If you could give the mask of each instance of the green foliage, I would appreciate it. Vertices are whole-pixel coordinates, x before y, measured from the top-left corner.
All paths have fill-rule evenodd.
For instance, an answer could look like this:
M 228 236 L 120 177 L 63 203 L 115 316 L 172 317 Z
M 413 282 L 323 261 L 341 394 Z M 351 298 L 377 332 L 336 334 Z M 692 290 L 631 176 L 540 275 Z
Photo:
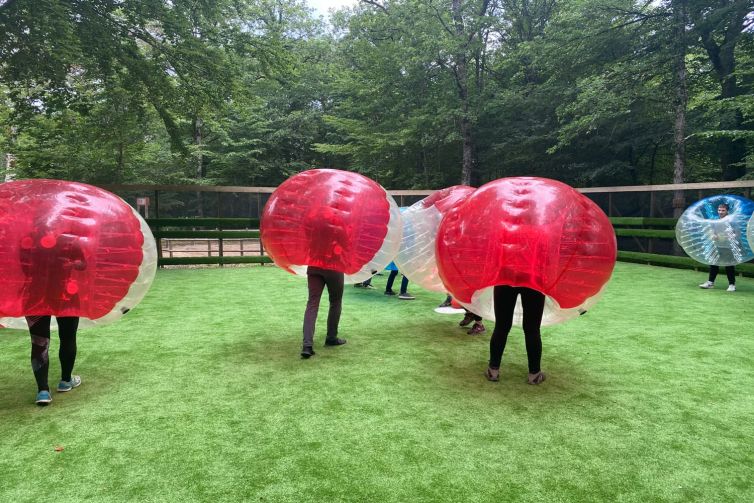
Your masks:
M 678 40 L 671 13 L 682 2 L 688 12 L 686 55 L 688 98 L 685 134 L 686 182 L 743 176 L 754 160 L 754 38 L 746 0 L 638 2 L 634 0 L 386 0 L 364 1 L 335 13 L 329 26 L 314 18 L 302 0 L 140 1 L 95 0 L 87 2 L 14 0 L 0 3 L 0 152 L 14 155 L 17 176 L 70 178 L 97 183 L 192 183 L 275 186 L 294 173 L 317 166 L 359 171 L 392 188 L 438 188 L 461 182 L 469 161 L 474 184 L 510 175 L 548 176 L 581 186 L 662 183 L 672 181 L 674 113 L 678 87 L 673 61 Z

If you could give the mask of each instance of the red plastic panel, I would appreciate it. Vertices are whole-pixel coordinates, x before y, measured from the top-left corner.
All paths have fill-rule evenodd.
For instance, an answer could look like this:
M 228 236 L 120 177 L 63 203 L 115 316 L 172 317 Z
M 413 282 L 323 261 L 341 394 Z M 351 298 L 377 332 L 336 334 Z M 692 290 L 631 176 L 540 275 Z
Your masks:
M 477 189 L 463 185 L 455 185 L 434 192 L 419 202 L 425 209 L 435 205 L 438 210 L 443 215 L 462 202 L 472 193 Z

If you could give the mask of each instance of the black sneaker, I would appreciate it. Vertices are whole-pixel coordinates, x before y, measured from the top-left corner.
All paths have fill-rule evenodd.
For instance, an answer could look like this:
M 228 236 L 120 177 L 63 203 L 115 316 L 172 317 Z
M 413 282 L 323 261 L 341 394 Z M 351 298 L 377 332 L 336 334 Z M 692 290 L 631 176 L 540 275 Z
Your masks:
M 396 294 L 397 293 L 392 290 L 386 290 L 384 293 L 384 295 L 391 296 L 395 296 Z
M 459 323 L 459 327 L 464 327 L 468 325 L 473 321 L 474 321 L 474 316 L 470 313 L 467 312 L 464 317 Z
M 312 347 L 310 346 L 304 346 L 300 354 L 303 359 L 307 359 L 316 354 Z
M 481 323 L 479 322 L 475 322 L 471 329 L 466 333 L 469 335 L 477 335 L 485 332 L 486 330 L 485 326 Z
M 333 339 L 326 339 L 325 344 L 325 346 L 337 346 L 341 345 L 346 344 L 347 341 L 345 339 L 335 338 Z

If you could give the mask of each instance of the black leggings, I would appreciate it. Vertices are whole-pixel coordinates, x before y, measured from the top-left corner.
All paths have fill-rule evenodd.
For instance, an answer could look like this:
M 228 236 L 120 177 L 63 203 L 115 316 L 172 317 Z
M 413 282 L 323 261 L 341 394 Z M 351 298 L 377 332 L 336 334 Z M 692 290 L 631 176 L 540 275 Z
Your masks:
M 51 316 L 27 316 L 26 318 L 31 338 L 31 365 L 39 391 L 49 390 L 48 380 L 49 362 L 50 330 Z M 77 349 L 76 337 L 79 321 L 79 317 L 56 317 L 60 340 L 59 357 L 61 365 L 61 380 L 70 381 L 76 357 Z
M 528 360 L 529 373 L 539 373 L 542 348 L 540 329 L 543 314 L 545 299 L 545 295 L 533 289 L 522 287 L 513 287 L 505 285 L 494 286 L 494 305 L 496 324 L 490 342 L 490 355 L 489 366 L 494 369 L 499 368 L 509 332 L 512 326 L 514 312 L 517 296 L 521 295 L 523 311 L 523 327 Z
M 735 266 L 725 266 L 725 270 L 729 284 L 735 285 Z M 714 283 L 719 271 L 719 266 L 711 265 L 709 272 L 709 281 Z
M 339 321 L 341 315 L 344 284 L 344 273 L 310 266 L 307 270 L 308 288 L 309 294 L 304 317 L 303 330 L 303 347 L 309 347 L 313 346 L 313 339 L 320 300 L 323 290 L 327 286 L 329 298 L 329 309 L 327 323 L 327 339 L 332 340 L 337 337 Z

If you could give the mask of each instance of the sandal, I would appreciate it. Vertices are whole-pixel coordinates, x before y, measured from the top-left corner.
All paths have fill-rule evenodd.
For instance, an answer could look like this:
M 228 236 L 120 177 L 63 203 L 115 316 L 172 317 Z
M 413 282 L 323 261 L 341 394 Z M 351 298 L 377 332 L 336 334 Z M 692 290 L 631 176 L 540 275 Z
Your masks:
M 488 381 L 496 382 L 499 381 L 499 369 L 495 369 L 488 367 L 486 371 L 485 372 L 485 377 L 486 377 Z
M 541 371 L 535 374 L 528 374 L 528 384 L 535 385 L 537 385 L 541 383 L 546 379 L 546 375 L 544 374 L 545 373 Z

